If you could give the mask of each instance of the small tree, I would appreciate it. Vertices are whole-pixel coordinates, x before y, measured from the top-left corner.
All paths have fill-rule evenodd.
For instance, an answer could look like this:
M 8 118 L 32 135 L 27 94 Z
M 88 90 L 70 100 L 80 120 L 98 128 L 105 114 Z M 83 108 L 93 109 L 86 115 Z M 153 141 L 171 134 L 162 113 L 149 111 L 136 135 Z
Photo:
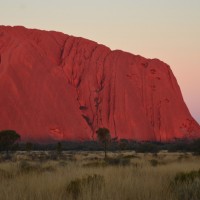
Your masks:
M 104 145 L 105 159 L 107 158 L 107 148 L 109 141 L 110 143 L 111 138 L 109 129 L 105 128 L 100 128 L 96 131 L 97 135 L 97 139 Z
M 63 154 L 62 153 L 62 146 L 61 142 L 58 142 L 56 148 L 58 156 L 59 155 Z
M 0 131 L 0 145 L 4 151 L 5 149 L 7 153 L 7 159 L 9 156 L 9 152 L 10 148 L 14 145 L 14 143 L 20 139 L 20 135 L 13 130 L 2 130 L 4 131 Z

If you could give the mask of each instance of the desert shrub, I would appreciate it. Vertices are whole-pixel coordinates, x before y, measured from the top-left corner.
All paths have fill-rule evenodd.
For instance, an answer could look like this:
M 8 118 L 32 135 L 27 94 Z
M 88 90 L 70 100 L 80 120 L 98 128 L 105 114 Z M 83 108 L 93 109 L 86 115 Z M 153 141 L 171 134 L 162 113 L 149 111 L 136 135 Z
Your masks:
M 38 167 L 37 169 L 36 166 L 30 164 L 29 162 L 25 161 L 21 161 L 18 165 L 18 169 L 20 173 L 27 173 L 35 171 L 37 171 Z
M 3 179 L 10 179 L 14 177 L 14 174 L 5 170 L 1 169 L 0 170 L 0 177 L 1 181 Z
M 30 153 L 29 151 L 29 159 L 33 161 L 35 161 L 37 158 L 37 154 L 31 151 Z
M 27 152 L 31 152 L 31 151 L 33 148 L 33 144 L 31 142 L 27 142 L 25 145 L 25 148 Z
M 77 160 L 75 156 L 76 155 L 68 155 L 66 158 L 67 160 L 72 162 L 76 162 Z
M 95 161 L 102 159 L 97 157 L 97 156 L 92 157 L 86 158 L 86 160 L 91 160 L 92 161 L 97 160 Z
M 177 183 L 183 183 L 193 181 L 196 179 L 200 179 L 200 170 L 196 171 L 194 171 L 183 173 L 185 172 L 183 172 L 176 174 L 175 179 L 174 177 L 174 181 L 177 185 Z
M 150 162 L 151 166 L 155 167 L 159 164 L 158 160 L 154 159 L 150 160 Z
M 72 180 L 67 187 L 66 191 L 68 195 L 69 195 L 73 198 L 71 199 L 75 199 L 73 200 L 79 199 L 77 198 L 81 195 L 82 187 L 81 179 L 74 179 L 76 180 Z
M 152 154 L 153 156 L 153 157 L 157 158 L 158 156 L 158 152 L 156 152 Z
M 105 167 L 110 165 L 113 166 L 126 166 L 130 165 L 130 160 L 132 160 L 128 157 L 129 158 L 124 157 L 120 157 L 114 158 L 109 157 L 109 159 L 107 156 L 106 160 L 100 161 L 91 162 L 83 164 L 84 167 Z
M 18 166 L 19 173 L 23 174 L 26 173 L 24 174 L 29 173 L 37 173 L 50 172 L 55 171 L 55 168 L 54 167 L 49 165 L 50 166 L 46 166 L 42 167 L 42 165 L 38 164 L 30 164 L 30 163 L 25 161 L 21 161 L 18 165 Z
M 40 167 L 38 170 L 39 174 L 41 172 L 53 172 L 57 170 L 52 166 L 48 165 L 49 166 Z
M 94 162 L 90 162 L 83 164 L 83 167 L 92 167 L 90 168 L 97 167 L 103 167 L 107 166 L 107 163 L 103 161 L 96 161 Z
M 133 155 L 123 155 L 122 158 L 126 159 L 139 158 L 141 158 L 139 156 L 135 155 L 131 154 Z
M 68 184 L 66 189 L 67 195 L 71 196 L 73 200 L 74 199 L 75 200 L 82 196 L 85 191 L 89 192 L 92 198 L 93 197 L 94 197 L 95 193 L 96 195 L 97 190 L 98 192 L 103 189 L 105 185 L 105 181 L 103 176 L 95 174 L 93 175 L 89 175 L 85 177 L 81 178 L 76 178 L 78 179 L 73 180 Z
M 191 149 L 192 149 L 194 155 L 200 155 L 200 139 L 196 139 L 198 140 L 194 140 L 191 145 Z
M 119 143 L 118 146 L 119 144 L 119 149 L 122 150 L 126 150 L 128 146 L 129 143 L 128 140 L 124 139 L 120 139 Z
M 86 189 L 90 191 L 91 195 L 93 195 L 98 191 L 102 190 L 103 189 L 105 185 L 105 181 L 103 176 L 95 174 L 93 175 L 89 175 L 85 178 L 82 179 L 82 184 L 85 185 L 86 185 Z
M 50 151 L 49 154 L 49 159 L 52 160 L 57 160 L 58 158 L 58 156 L 56 152 L 52 151 Z
M 193 171 L 185 173 L 179 173 L 175 176 L 173 181 L 171 182 L 171 186 L 170 186 L 172 191 L 175 195 L 175 197 L 179 200 L 189 200 L 187 199 L 194 200 L 199 200 L 200 198 L 200 170 L 198 171 Z
M 67 162 L 63 161 L 59 161 L 58 164 L 58 166 L 62 167 L 66 167 L 67 166 Z
M 109 165 L 118 165 L 125 166 L 130 165 L 130 158 L 126 158 L 122 157 L 123 158 L 119 157 L 116 157 L 118 158 L 108 158 L 106 159 L 106 163 Z
M 137 151 L 135 152 L 144 153 L 155 153 L 159 152 L 159 150 L 158 145 L 153 143 L 147 142 L 145 143 L 143 143 L 139 144 L 135 150 Z

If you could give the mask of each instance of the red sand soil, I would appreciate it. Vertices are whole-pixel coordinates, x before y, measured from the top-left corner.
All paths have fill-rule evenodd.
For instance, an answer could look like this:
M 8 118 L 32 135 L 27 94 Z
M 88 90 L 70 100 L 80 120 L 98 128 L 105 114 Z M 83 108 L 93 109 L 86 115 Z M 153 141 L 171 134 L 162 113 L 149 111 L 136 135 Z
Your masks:
M 112 51 L 107 47 L 92 41 L 77 37 L 69 36 L 62 33 L 27 29 L 23 27 L 10 27 L 0 26 L 0 130 L 7 129 L 13 129 L 20 133 L 23 140 L 45 141 L 54 140 L 85 140 L 94 138 L 96 130 L 100 127 L 106 127 L 110 129 L 112 137 L 140 140 L 147 140 L 162 141 L 171 140 L 175 138 L 192 138 L 200 136 L 200 127 L 190 114 L 183 100 L 180 89 L 174 76 L 169 66 L 158 59 L 148 59 L 118 50 Z

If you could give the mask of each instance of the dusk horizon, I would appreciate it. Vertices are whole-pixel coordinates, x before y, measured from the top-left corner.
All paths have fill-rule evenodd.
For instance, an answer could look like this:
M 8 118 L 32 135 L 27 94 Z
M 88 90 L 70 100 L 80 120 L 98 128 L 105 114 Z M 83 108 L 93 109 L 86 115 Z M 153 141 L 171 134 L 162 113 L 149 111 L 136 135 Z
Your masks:
M 83 0 L 1 0 L 0 5 L 0 200 L 7 200 L 134 200 L 200 200 L 200 61 L 200 0 L 175 0 L 171 1 L 161 0 Z

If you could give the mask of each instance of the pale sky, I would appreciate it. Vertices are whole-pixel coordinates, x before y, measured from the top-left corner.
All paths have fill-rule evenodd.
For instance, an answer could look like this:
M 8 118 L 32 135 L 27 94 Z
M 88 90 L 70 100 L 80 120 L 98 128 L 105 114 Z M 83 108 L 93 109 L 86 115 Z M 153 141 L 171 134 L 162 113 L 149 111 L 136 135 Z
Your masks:
M 0 25 L 20 25 L 31 28 L 60 31 L 70 35 L 79 36 L 87 38 L 103 44 L 113 49 L 120 49 L 134 54 L 138 54 L 148 58 L 157 58 L 169 64 L 173 72 L 177 79 L 182 91 L 184 99 L 190 111 L 195 119 L 200 123 L 200 29 L 200 0 L 0 0 Z

